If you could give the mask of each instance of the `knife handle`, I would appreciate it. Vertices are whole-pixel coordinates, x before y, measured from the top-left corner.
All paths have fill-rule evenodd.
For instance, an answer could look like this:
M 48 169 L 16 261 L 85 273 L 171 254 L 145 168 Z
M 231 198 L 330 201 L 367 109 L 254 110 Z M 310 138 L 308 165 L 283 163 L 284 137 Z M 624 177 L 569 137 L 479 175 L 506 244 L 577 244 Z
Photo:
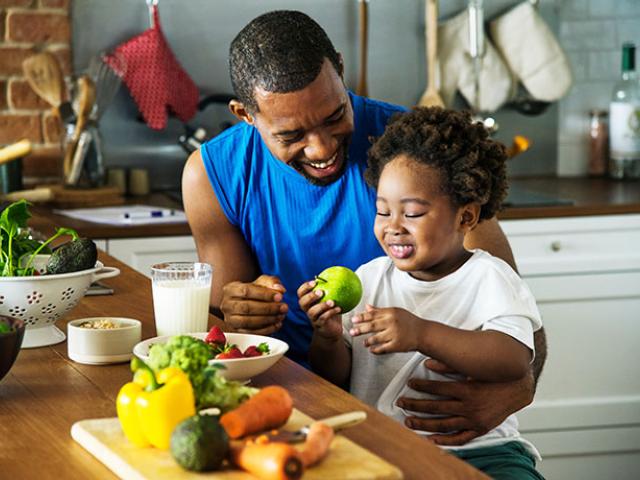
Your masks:
M 335 430 L 339 430 L 348 427 L 358 424 L 366 420 L 367 416 L 366 411 L 355 411 L 330 417 L 319 420 L 321 422 L 331 427 Z

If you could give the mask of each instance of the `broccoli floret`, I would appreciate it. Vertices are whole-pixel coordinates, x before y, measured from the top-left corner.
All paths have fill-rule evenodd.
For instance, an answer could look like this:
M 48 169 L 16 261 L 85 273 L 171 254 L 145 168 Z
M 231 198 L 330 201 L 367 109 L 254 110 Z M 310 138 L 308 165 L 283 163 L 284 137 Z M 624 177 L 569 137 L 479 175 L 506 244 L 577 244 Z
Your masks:
M 151 346 L 147 363 L 153 369 L 157 371 L 170 366 L 179 368 L 188 375 L 196 393 L 202 380 L 202 371 L 208 364 L 209 359 L 213 358 L 213 353 L 211 347 L 203 341 L 186 335 L 172 337 L 166 344 L 155 344 Z

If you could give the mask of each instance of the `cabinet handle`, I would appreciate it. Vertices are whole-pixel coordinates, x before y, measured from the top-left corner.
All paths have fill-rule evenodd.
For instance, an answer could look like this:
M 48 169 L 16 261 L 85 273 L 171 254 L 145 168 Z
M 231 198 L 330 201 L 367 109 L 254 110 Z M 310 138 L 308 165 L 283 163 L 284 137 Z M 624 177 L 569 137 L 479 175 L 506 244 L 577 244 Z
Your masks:
M 557 252 L 561 250 L 561 242 L 556 240 L 556 241 L 551 242 L 551 244 L 550 246 L 552 251 Z

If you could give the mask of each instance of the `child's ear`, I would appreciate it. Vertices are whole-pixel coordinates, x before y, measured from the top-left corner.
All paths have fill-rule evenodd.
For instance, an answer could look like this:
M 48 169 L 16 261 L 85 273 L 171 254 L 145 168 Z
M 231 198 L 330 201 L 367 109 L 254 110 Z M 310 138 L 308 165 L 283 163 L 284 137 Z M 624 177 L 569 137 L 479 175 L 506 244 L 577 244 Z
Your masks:
M 478 222 L 480 213 L 481 207 L 478 203 L 470 203 L 460 208 L 459 213 L 460 223 L 460 227 L 465 234 L 469 232 L 474 229 Z

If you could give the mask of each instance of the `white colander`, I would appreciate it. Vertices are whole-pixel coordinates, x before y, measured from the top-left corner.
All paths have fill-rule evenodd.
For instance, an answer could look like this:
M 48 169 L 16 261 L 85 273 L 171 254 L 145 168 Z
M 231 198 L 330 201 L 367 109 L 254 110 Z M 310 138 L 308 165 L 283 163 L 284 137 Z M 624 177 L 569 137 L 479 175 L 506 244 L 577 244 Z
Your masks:
M 76 306 L 85 294 L 91 283 L 101 279 L 117 276 L 120 272 L 117 268 L 104 266 L 99 260 L 94 268 L 64 274 L 16 277 L 0 277 L 0 314 L 14 317 L 24 320 L 26 327 L 22 348 L 31 348 L 56 344 L 65 340 L 65 334 L 54 325 L 56 321 Z M 38 255 L 33 265 L 39 272 L 43 274 L 49 255 Z

